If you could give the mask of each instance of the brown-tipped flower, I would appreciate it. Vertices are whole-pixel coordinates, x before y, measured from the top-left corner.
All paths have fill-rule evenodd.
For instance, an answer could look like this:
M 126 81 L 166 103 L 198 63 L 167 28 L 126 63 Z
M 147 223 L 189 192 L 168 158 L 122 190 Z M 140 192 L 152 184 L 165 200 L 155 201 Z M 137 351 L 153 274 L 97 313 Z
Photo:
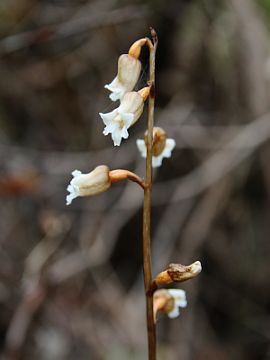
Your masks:
M 166 135 L 166 133 L 162 128 L 158 127 L 154 127 L 153 130 L 153 146 L 152 148 L 153 152 L 152 161 L 152 165 L 153 167 L 157 167 L 161 166 L 163 158 L 169 158 L 171 155 L 171 153 L 174 148 L 176 144 L 174 139 L 168 139 Z M 144 140 L 139 139 L 136 141 L 137 145 L 138 148 L 142 156 L 142 157 L 146 158 L 147 150 L 147 142 L 148 132 L 146 131 L 144 135 Z
M 94 170 L 87 174 L 82 174 L 81 171 L 76 170 L 72 172 L 73 178 L 67 188 L 70 194 L 67 195 L 66 200 L 67 205 L 71 204 L 72 200 L 80 196 L 89 196 L 98 194 L 105 191 L 110 187 L 111 183 L 109 175 L 109 169 L 106 165 L 102 165 L 95 168 Z
M 129 55 L 134 58 L 137 59 L 139 58 L 141 52 L 141 48 L 147 43 L 148 39 L 147 38 L 143 38 L 134 42 L 130 48 L 128 52 L 128 56 Z
M 197 261 L 187 266 L 179 264 L 170 264 L 166 270 L 162 272 L 157 275 L 154 281 L 157 286 L 162 285 L 169 284 L 173 282 L 182 282 L 186 281 L 195 277 L 201 272 L 202 268 L 200 261 Z
M 162 289 L 155 291 L 153 298 L 153 305 L 154 319 L 156 323 L 157 315 L 160 312 L 166 313 L 170 318 L 174 318 L 178 316 L 180 313 L 179 307 L 183 308 L 187 306 L 186 294 L 184 290 L 180 289 Z

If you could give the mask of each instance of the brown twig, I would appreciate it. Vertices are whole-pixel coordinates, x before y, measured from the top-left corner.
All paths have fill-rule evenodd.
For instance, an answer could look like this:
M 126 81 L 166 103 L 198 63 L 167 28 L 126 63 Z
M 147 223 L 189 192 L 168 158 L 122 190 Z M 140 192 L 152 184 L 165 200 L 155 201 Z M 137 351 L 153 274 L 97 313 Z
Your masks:
M 150 93 L 148 107 L 148 124 L 147 147 L 146 170 L 146 186 L 144 192 L 143 226 L 143 259 L 144 281 L 146 300 L 147 323 L 148 343 L 148 356 L 149 360 L 156 360 L 156 333 L 153 310 L 153 293 L 148 291 L 151 286 L 152 280 L 151 249 L 150 233 L 151 215 L 151 201 L 152 179 L 152 150 L 154 117 L 155 87 L 155 55 L 158 42 L 156 33 L 154 29 L 151 29 L 151 33 L 153 42 L 148 41 L 148 45 L 150 53 L 149 58 L 149 79 Z

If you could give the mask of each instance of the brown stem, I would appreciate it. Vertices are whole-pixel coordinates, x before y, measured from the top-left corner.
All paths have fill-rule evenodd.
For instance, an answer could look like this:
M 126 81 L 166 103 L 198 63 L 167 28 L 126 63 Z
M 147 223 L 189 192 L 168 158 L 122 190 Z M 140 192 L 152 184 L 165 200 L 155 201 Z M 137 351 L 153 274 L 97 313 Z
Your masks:
M 137 183 L 138 184 L 143 188 L 141 189 L 145 189 L 145 185 L 146 186 L 142 178 L 141 178 L 137 175 L 134 173 L 127 170 L 119 169 L 108 172 L 110 180 L 112 183 L 115 182 L 127 179 Z
M 156 33 L 154 29 L 151 29 L 151 32 L 153 43 L 149 40 L 147 43 L 150 52 L 149 59 L 149 79 L 150 93 L 148 107 L 148 124 L 147 147 L 146 170 L 146 186 L 144 190 L 143 226 L 143 259 L 144 281 L 146 300 L 147 329 L 148 337 L 148 360 L 156 360 L 156 332 L 153 309 L 153 292 L 149 290 L 151 286 L 152 282 L 151 250 L 150 230 L 151 218 L 151 201 L 152 179 L 152 143 L 154 118 L 155 84 L 155 55 L 158 41 Z

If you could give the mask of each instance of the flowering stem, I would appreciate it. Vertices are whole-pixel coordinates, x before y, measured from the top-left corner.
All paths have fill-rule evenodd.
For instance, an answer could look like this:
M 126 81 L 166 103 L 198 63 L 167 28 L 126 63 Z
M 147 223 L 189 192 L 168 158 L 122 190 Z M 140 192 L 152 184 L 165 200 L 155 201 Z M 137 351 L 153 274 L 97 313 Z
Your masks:
M 150 93 L 148 107 L 148 124 L 147 147 L 146 170 L 146 185 L 144 191 L 143 225 L 143 259 L 144 281 L 146 300 L 147 327 L 148 339 L 148 360 L 156 360 L 156 332 L 153 309 L 153 292 L 148 290 L 151 288 L 152 280 L 151 251 L 150 226 L 151 222 L 151 202 L 152 180 L 152 150 L 154 117 L 155 85 L 155 57 L 157 45 L 157 36 L 155 30 L 151 28 L 151 33 L 153 42 L 148 39 L 147 43 L 150 52 L 149 59 L 149 79 Z

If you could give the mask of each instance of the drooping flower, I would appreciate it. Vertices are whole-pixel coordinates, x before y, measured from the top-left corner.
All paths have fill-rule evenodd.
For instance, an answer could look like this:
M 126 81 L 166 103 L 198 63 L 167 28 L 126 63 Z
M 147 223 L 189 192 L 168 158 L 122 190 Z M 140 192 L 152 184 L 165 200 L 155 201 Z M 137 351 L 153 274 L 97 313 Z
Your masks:
M 141 61 L 127 54 L 124 54 L 119 57 L 118 64 L 118 71 L 117 75 L 110 84 L 106 84 L 104 87 L 110 91 L 111 91 L 110 98 L 113 101 L 121 100 L 124 95 L 128 92 L 132 91 L 138 81 L 141 71 Z
M 108 113 L 99 113 L 105 125 L 103 133 L 105 135 L 111 134 L 113 142 L 115 146 L 120 146 L 122 138 L 127 139 L 129 135 L 128 130 L 139 118 L 143 111 L 144 102 L 149 94 L 149 87 L 147 87 L 142 89 L 138 92 L 130 92 L 126 93 L 122 99 L 119 107 Z
M 171 153 L 174 148 L 176 144 L 174 139 L 168 138 L 167 139 L 165 131 L 162 128 L 158 127 L 154 127 L 153 132 L 153 147 L 152 166 L 153 168 L 161 166 L 163 158 L 167 158 L 171 157 Z M 144 138 L 144 140 L 138 138 L 136 142 L 137 146 L 137 147 L 140 152 L 142 157 L 146 159 L 147 153 L 147 133 L 146 131 Z
M 123 54 L 119 57 L 118 62 L 118 71 L 117 75 L 110 84 L 106 84 L 105 88 L 111 91 L 110 98 L 113 101 L 121 100 L 124 95 L 128 92 L 132 91 L 138 81 L 141 71 L 141 63 L 139 59 L 140 54 L 142 46 L 146 44 L 147 40 L 146 38 L 142 38 L 133 43 L 128 52 L 128 54 Z
M 111 181 L 109 175 L 109 169 L 106 165 L 102 165 L 95 168 L 94 170 L 87 174 L 83 174 L 78 170 L 72 171 L 73 178 L 67 188 L 69 193 L 66 197 L 66 204 L 70 205 L 73 199 L 80 196 L 89 196 L 98 194 L 107 190 L 111 186 Z
M 155 291 L 153 299 L 153 308 L 155 321 L 156 321 L 157 315 L 160 312 L 166 313 L 170 318 L 174 318 L 178 316 L 180 313 L 180 309 L 178 308 L 185 308 L 187 305 L 186 294 L 184 290 L 178 289 L 162 289 Z

